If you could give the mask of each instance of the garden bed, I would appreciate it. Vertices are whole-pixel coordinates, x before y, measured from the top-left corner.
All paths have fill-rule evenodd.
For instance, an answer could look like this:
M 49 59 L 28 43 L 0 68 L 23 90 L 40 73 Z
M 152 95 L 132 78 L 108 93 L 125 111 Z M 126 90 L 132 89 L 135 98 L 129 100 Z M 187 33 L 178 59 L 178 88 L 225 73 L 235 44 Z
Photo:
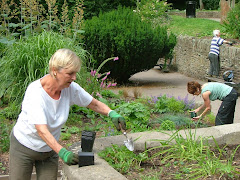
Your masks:
M 164 162 L 163 159 L 159 158 L 160 157 L 156 157 L 154 158 L 146 161 L 142 163 L 141 164 L 141 169 L 135 170 L 137 169 L 129 169 L 129 171 L 125 174 L 125 178 L 134 180 L 135 179 L 143 179 L 143 177 L 150 179 L 159 179 L 163 180 L 176 179 L 187 179 L 187 177 L 194 169 L 190 168 L 186 168 L 186 166 L 194 167 L 194 164 L 196 168 L 199 168 L 196 161 L 187 162 L 183 162 L 180 160 L 176 160 L 172 159 L 168 161 Z M 234 152 L 238 146 L 238 145 L 223 145 L 219 146 L 219 148 L 224 151 L 220 152 L 216 148 L 211 148 L 211 150 L 215 153 L 216 157 L 218 157 L 224 162 L 226 162 L 226 159 L 230 159 L 232 155 L 233 157 Z M 222 168 L 225 168 L 226 173 L 224 174 L 218 174 L 210 175 L 204 178 L 199 178 L 197 179 L 213 180 L 217 180 L 215 179 L 221 180 L 240 179 L 240 175 L 233 176 L 230 169 L 227 168 L 230 168 L 226 166 Z M 235 154 L 232 163 L 232 165 L 236 167 L 236 172 L 237 170 L 240 174 L 240 149 L 238 149 Z M 154 149 L 156 150 L 149 151 L 148 157 L 149 156 L 150 157 L 159 152 L 162 149 Z M 135 153 L 144 153 L 139 151 Z M 217 164 L 214 165 L 217 166 Z

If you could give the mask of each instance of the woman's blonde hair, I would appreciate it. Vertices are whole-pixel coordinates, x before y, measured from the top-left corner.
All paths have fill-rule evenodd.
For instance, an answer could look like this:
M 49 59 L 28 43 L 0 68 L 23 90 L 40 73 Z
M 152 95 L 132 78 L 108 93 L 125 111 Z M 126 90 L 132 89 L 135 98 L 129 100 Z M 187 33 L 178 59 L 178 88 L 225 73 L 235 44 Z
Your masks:
M 53 77 L 53 70 L 54 68 L 57 72 L 58 71 L 62 69 L 69 69 L 75 72 L 78 72 L 80 69 L 81 65 L 81 61 L 79 57 L 72 51 L 68 49 L 59 49 L 53 54 L 49 62 L 49 72 Z

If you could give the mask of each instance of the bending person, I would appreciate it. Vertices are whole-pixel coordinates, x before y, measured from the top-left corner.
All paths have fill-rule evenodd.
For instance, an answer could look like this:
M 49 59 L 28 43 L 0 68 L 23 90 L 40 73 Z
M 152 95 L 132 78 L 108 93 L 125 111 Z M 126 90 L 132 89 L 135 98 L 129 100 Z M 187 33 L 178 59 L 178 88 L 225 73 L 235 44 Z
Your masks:
M 211 110 L 211 101 L 217 100 L 217 99 L 222 101 L 221 105 L 216 116 L 215 123 L 216 127 L 217 125 L 232 124 L 233 122 L 234 116 L 236 103 L 238 96 L 238 95 L 237 91 L 233 88 L 227 85 L 222 83 L 212 82 L 206 83 L 202 85 L 195 81 L 188 82 L 187 89 L 190 94 L 197 95 L 197 96 L 201 94 L 204 101 L 204 102 L 205 103 L 193 111 L 196 113 L 200 111 L 200 110 L 204 109 L 202 113 L 196 117 L 193 117 L 194 121 L 204 116 L 207 112 Z
M 49 74 L 31 83 L 26 90 L 22 104 L 22 108 L 16 124 L 12 130 L 10 142 L 10 179 L 13 180 L 19 179 L 24 180 L 30 180 L 33 168 L 35 165 L 38 180 L 57 180 L 58 164 L 59 156 L 67 165 L 73 165 L 78 164 L 78 155 L 68 150 L 58 143 L 59 137 L 60 139 L 61 128 L 67 120 L 69 114 L 70 106 L 75 104 L 83 107 L 87 107 L 98 113 L 105 115 L 109 115 L 112 119 L 114 124 L 119 131 L 120 129 L 119 122 L 124 129 L 126 129 L 126 124 L 124 118 L 116 112 L 111 110 L 108 106 L 94 98 L 75 82 L 76 78 L 76 74 L 80 69 L 81 62 L 79 58 L 75 53 L 68 49 L 60 49 L 54 53 L 49 62 Z

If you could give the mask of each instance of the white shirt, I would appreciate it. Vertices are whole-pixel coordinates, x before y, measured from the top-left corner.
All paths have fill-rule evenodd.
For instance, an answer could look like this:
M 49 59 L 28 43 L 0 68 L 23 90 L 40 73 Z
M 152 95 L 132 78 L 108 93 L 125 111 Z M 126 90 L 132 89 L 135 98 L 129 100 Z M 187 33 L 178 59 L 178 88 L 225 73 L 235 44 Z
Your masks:
M 14 135 L 19 142 L 25 146 L 33 150 L 40 152 L 47 152 L 52 150 L 41 138 L 38 134 L 34 124 L 47 124 L 48 128 L 50 132 L 55 138 L 58 141 L 60 137 L 61 129 L 64 124 L 68 118 L 70 106 L 74 104 L 84 107 L 88 106 L 94 98 L 76 83 L 72 82 L 69 87 L 62 90 L 59 100 L 52 99 L 43 88 L 41 84 L 40 79 L 31 83 L 26 90 L 24 98 L 22 104 L 22 110 L 19 116 L 16 124 L 13 130 Z

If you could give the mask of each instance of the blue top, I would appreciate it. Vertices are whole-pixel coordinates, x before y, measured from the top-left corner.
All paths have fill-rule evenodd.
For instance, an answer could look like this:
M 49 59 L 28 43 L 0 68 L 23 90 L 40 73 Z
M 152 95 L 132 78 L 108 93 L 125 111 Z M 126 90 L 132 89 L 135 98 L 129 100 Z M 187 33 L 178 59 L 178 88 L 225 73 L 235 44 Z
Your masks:
M 207 91 L 210 91 L 211 93 L 209 97 L 210 100 L 213 101 L 217 99 L 220 100 L 222 100 L 232 91 L 233 87 L 231 87 L 225 84 L 216 82 L 211 82 L 207 83 L 205 87 L 202 89 L 201 94 L 202 94 Z
M 212 42 L 211 40 L 210 53 L 213 54 L 214 54 L 218 56 L 220 52 L 219 49 L 219 45 L 220 47 L 223 43 L 224 39 L 223 39 L 219 37 L 213 37 Z

